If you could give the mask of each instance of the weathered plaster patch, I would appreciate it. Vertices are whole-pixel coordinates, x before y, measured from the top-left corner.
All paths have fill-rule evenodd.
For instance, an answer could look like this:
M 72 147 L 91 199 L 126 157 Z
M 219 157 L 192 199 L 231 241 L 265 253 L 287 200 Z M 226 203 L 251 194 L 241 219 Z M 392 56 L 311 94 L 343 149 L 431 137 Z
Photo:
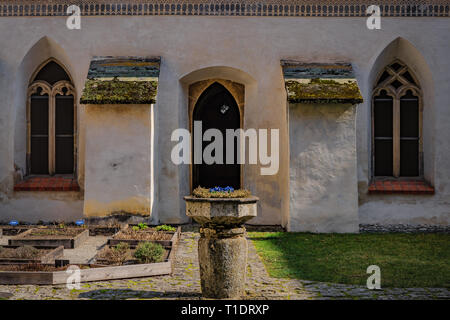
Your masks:
M 74 221 L 82 217 L 83 207 L 83 196 L 80 192 L 66 191 L 62 192 L 44 191 L 21 191 L 12 193 L 0 201 L 1 205 L 0 210 L 0 221 L 6 222 L 12 219 L 33 223 L 40 221 L 48 222 L 55 221 Z M 2 197 L 0 192 L 0 194 L 0 200 Z
M 289 113 L 290 129 L 290 217 L 287 231 L 330 232 L 358 232 L 357 164 L 356 153 L 356 127 L 355 123 L 356 107 L 346 104 L 337 104 L 333 105 L 321 104 L 314 105 L 308 104 L 290 105 Z
M 150 216 L 151 212 L 151 151 L 151 105 L 116 105 L 110 108 L 106 105 L 87 105 L 85 115 L 86 133 L 85 170 L 85 201 L 83 213 L 87 217 L 102 217 L 114 214 L 125 214 Z
M 87 217 L 102 217 L 111 215 L 124 214 L 128 214 L 145 216 L 149 216 L 151 212 L 151 208 L 150 199 L 146 197 L 138 196 L 128 198 L 119 200 L 106 203 L 94 200 L 85 201 L 84 206 L 84 215 Z

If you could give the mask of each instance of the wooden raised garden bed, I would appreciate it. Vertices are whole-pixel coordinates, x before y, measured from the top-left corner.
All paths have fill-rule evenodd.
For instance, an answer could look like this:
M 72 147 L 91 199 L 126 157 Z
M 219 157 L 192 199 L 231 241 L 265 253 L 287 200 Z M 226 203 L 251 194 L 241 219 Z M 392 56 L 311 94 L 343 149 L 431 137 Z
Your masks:
M 92 236 L 110 236 L 115 234 L 119 232 L 120 230 L 128 227 L 128 225 L 124 225 L 126 226 L 88 226 L 89 230 L 89 235 Z
M 108 246 L 106 247 L 105 247 L 96 254 L 95 260 L 96 264 L 101 265 L 115 265 L 114 261 L 109 260 L 103 256 L 102 255 L 103 251 L 107 250 L 111 247 Z M 135 248 L 130 248 L 129 256 L 123 263 L 123 265 L 126 265 L 139 264 L 139 262 L 135 257 L 134 259 L 133 254 L 135 250 Z M 164 253 L 163 256 L 162 261 L 168 261 L 170 255 L 173 250 L 170 248 L 166 248 Z
M 92 236 L 100 235 L 101 236 L 108 236 L 113 235 L 122 229 L 126 228 L 129 226 L 127 225 L 86 225 L 89 230 L 89 235 Z M 30 229 L 39 228 L 39 225 L 20 225 L 16 226 L 6 225 L 0 225 L 0 235 L 10 236 L 14 236 L 24 232 Z M 82 228 L 75 225 L 70 224 L 66 227 L 73 228 Z M 55 227 L 50 225 L 49 228 Z
M 23 245 L 40 246 L 62 246 L 67 249 L 76 248 L 89 237 L 89 230 L 84 228 L 33 228 L 18 235 L 8 240 L 10 246 L 19 246 Z
M 138 264 L 115 266 L 108 266 L 95 264 L 85 265 L 77 265 L 80 269 L 80 281 L 83 282 L 108 280 L 132 278 L 144 277 L 160 275 L 167 275 L 172 273 L 172 265 L 174 252 L 170 249 L 166 260 L 158 263 Z M 71 274 L 65 273 L 68 266 L 57 267 L 53 264 L 35 264 L 33 265 L 22 265 L 21 268 L 17 266 L 4 266 L 0 265 L 0 284 L 13 284 L 18 285 L 22 284 L 39 285 L 46 285 L 67 284 L 67 279 Z
M 3 225 L 1 226 L 0 227 L 0 237 L 3 233 L 4 236 L 14 236 L 24 232 L 30 229 L 35 228 L 37 227 L 35 226 L 20 225 L 18 226 Z
M 127 225 L 123 226 L 110 226 L 92 225 L 88 225 L 89 233 L 90 236 L 98 236 L 96 235 L 105 236 L 109 236 L 113 235 L 122 229 L 127 227 Z M 16 226 L 2 225 L 0 228 L 0 238 L 2 234 L 6 236 L 15 236 L 20 234 L 30 229 L 37 228 L 39 227 L 35 225 L 22 225 Z M 75 228 L 79 228 L 81 227 L 73 226 Z M 72 228 L 72 226 L 69 227 Z
M 114 246 L 122 242 L 127 243 L 131 247 L 136 247 L 139 243 L 144 242 L 152 242 L 161 244 L 164 248 L 174 248 L 180 238 L 181 228 L 178 226 L 175 232 L 160 231 L 156 231 L 154 228 L 150 228 L 136 231 L 129 227 L 118 232 L 112 238 L 108 240 L 108 245 Z
M 50 263 L 54 263 L 56 259 L 62 258 L 64 251 L 64 247 L 62 246 L 55 247 L 41 246 L 37 246 L 31 247 L 38 251 L 31 253 L 24 252 L 27 248 L 19 246 L 0 246 L 0 265 L 9 264 L 22 264 L 39 263 L 43 264 Z

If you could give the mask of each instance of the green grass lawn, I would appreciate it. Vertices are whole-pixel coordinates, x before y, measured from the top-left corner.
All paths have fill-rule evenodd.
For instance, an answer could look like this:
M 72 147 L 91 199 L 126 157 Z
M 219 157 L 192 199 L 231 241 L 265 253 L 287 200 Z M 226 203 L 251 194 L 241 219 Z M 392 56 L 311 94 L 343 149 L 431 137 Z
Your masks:
M 283 278 L 290 278 L 348 284 L 366 285 L 367 278 L 371 275 L 366 272 L 368 265 L 379 265 L 381 272 L 381 287 L 445 287 L 450 288 L 450 235 L 446 234 L 319 234 L 272 232 L 248 232 L 249 237 L 253 242 L 269 273 L 272 277 Z

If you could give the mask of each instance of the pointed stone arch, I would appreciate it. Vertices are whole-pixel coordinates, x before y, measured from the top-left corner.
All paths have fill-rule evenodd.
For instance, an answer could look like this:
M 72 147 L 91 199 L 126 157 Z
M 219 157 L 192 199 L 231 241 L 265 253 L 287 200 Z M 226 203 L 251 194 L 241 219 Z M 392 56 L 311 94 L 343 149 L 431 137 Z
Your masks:
M 189 116 L 191 120 L 192 118 L 194 108 L 199 99 L 204 92 L 212 85 L 216 83 L 222 86 L 232 95 L 238 106 L 241 118 L 241 127 L 243 127 L 244 112 L 245 96 L 245 88 L 243 84 L 223 79 L 219 79 L 211 79 L 199 81 L 194 83 L 189 86 Z M 190 121 L 190 128 L 192 125 L 192 121 Z
M 414 89 L 415 93 L 421 96 L 421 107 L 423 114 L 421 121 L 421 134 L 423 149 L 423 177 L 432 184 L 434 183 L 435 172 L 434 157 L 435 144 L 434 141 L 435 137 L 434 94 L 434 85 L 432 73 L 425 58 L 413 44 L 403 37 L 397 37 L 390 42 L 378 53 L 373 61 L 372 68 L 369 74 L 368 84 L 372 94 L 372 90 L 376 90 L 380 88 L 380 79 L 383 75 L 383 71 L 391 64 L 398 62 L 407 68 L 416 84 L 408 87 Z M 373 129 L 372 114 L 370 111 L 371 119 L 371 128 L 369 131 L 373 138 Z M 370 167 L 372 170 L 374 165 L 372 156 L 371 156 Z M 371 147 L 368 149 L 373 151 L 373 142 L 371 138 Z M 372 111 L 373 103 L 370 103 L 370 107 Z
M 74 163 L 77 164 L 77 114 L 78 106 L 74 84 L 73 72 L 69 59 L 64 50 L 58 43 L 46 36 L 44 36 L 33 44 L 24 56 L 17 69 L 15 81 L 14 99 L 15 117 L 14 123 L 15 127 L 14 138 L 14 160 L 16 165 L 23 174 L 29 173 L 29 156 L 30 151 L 29 138 L 29 133 L 30 127 L 29 122 L 30 110 L 29 112 L 30 95 L 38 88 L 46 87 L 50 92 L 50 96 L 63 95 L 73 95 L 74 103 Z M 34 81 L 37 74 L 50 63 L 54 63 L 63 70 L 67 77 L 63 80 L 51 85 L 42 80 Z
M 194 110 L 197 103 L 204 92 L 208 90 L 213 84 L 217 84 L 221 86 L 232 96 L 238 107 L 240 115 L 240 128 L 245 128 L 245 107 L 246 93 L 248 87 L 252 89 L 255 84 L 254 79 L 246 73 L 240 70 L 228 67 L 207 67 L 190 73 L 181 78 L 181 82 L 187 87 L 188 99 L 188 127 L 191 132 L 193 128 Z M 191 163 L 189 173 L 189 184 L 191 192 L 195 188 L 194 183 L 194 165 Z M 243 187 L 244 171 L 244 165 L 240 165 L 240 170 L 239 177 L 240 181 L 239 185 Z
M 57 58 L 53 57 L 49 57 L 49 58 L 42 62 L 31 75 L 29 81 L 29 85 L 36 80 L 36 78 L 43 68 L 47 66 L 48 64 L 53 63 L 57 64 L 60 68 L 64 71 L 68 78 L 67 80 L 71 82 L 72 83 L 74 83 L 73 79 L 70 72 L 69 71 L 64 64 L 60 62 Z
M 374 179 L 383 176 L 389 176 L 397 178 L 408 176 L 423 177 L 423 105 L 422 92 L 417 78 L 409 67 L 399 59 L 396 59 L 385 67 L 378 77 L 372 93 L 371 119 L 372 129 L 372 175 Z
M 202 136 L 205 131 L 209 129 L 217 129 L 222 133 L 223 145 L 222 164 L 204 164 L 196 164 L 193 160 L 192 169 L 192 188 L 199 186 L 211 188 L 217 186 L 225 187 L 230 186 L 236 189 L 241 188 L 241 165 L 237 162 L 238 144 L 234 141 L 234 163 L 230 164 L 226 163 L 228 148 L 225 140 L 227 128 L 235 130 L 242 128 L 242 118 L 240 109 L 234 96 L 227 88 L 217 81 L 213 81 L 200 95 L 197 100 L 192 111 L 191 121 L 202 121 Z M 192 142 L 192 147 L 197 138 L 196 136 L 197 132 L 191 126 Z M 210 143 L 202 143 L 202 154 L 204 148 Z

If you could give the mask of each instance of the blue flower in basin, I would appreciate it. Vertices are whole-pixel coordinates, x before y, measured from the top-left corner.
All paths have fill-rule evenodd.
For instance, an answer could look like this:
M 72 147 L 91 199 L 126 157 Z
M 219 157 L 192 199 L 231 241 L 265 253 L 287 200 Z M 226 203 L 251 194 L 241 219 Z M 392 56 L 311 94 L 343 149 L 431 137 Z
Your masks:
M 224 188 L 220 187 L 218 187 L 210 188 L 209 191 L 213 193 L 214 192 L 233 192 L 234 190 L 235 189 L 229 186 L 228 186 Z

